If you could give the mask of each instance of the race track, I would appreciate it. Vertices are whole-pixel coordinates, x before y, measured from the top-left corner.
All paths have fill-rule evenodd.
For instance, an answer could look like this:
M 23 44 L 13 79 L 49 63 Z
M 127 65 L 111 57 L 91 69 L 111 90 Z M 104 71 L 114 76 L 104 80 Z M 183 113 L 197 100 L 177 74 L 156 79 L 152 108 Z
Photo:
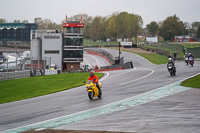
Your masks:
M 183 80 L 200 72 L 200 62 L 195 62 L 194 67 L 188 66 L 183 62 L 177 61 L 175 64 L 177 68 L 177 76 L 171 77 L 167 71 L 166 64 L 162 65 L 155 65 L 149 62 L 145 59 L 132 53 L 122 52 L 125 61 L 132 61 L 134 68 L 130 69 L 105 72 L 105 76 L 101 79 L 103 94 L 103 98 L 90 101 L 87 96 L 87 92 L 84 86 L 79 87 L 69 90 L 49 95 L 5 104 L 0 104 L 0 131 L 12 131 L 23 130 L 30 125 L 33 127 L 45 128 L 45 124 L 52 125 L 52 127 L 56 129 L 75 130 L 89 130 L 110 131 L 133 132 L 181 132 L 179 133 L 188 132 L 196 133 L 200 132 L 200 96 L 200 89 L 184 88 L 178 88 L 175 82 Z M 87 62 L 104 62 L 105 59 L 90 55 L 83 56 L 87 58 Z M 118 52 L 116 50 L 108 49 L 104 49 L 117 56 Z M 8 130 L 8 129 L 16 128 L 13 130 Z

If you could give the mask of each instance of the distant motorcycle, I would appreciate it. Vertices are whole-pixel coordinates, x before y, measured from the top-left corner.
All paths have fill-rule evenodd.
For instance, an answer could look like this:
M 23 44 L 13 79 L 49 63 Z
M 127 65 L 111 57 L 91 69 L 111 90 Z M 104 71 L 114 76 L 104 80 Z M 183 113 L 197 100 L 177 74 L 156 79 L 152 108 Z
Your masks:
M 193 57 L 189 57 L 189 63 L 193 68 L 194 62 L 194 61 Z
M 167 66 L 169 72 L 171 76 L 175 76 L 176 75 L 176 71 L 175 68 L 172 63 L 168 63 Z

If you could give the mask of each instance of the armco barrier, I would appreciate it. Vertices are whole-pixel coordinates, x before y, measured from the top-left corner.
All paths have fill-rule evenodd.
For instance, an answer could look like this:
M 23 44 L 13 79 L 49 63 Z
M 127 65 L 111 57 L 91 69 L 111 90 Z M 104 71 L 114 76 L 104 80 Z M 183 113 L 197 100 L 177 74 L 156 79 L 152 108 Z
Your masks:
M 115 61 L 113 56 L 108 52 L 101 49 L 97 49 L 98 48 L 94 49 L 85 49 L 89 55 L 90 54 L 91 54 L 100 56 L 104 58 L 109 62 L 110 66 L 104 66 L 99 68 L 101 69 L 95 69 L 95 72 L 106 71 L 118 70 L 125 69 L 133 68 L 133 66 L 132 62 L 128 62 L 116 65 L 113 65 Z
M 0 72 L 0 81 L 2 81 L 12 79 L 17 79 L 21 78 L 30 77 L 30 71 L 28 70 L 24 71 L 20 71 L 14 72 Z
M 110 65 L 114 64 L 114 57 L 108 52 L 101 49 L 93 48 L 88 48 L 90 49 L 85 49 L 83 50 L 87 51 L 88 54 L 91 54 L 100 56 L 104 58 L 108 61 Z

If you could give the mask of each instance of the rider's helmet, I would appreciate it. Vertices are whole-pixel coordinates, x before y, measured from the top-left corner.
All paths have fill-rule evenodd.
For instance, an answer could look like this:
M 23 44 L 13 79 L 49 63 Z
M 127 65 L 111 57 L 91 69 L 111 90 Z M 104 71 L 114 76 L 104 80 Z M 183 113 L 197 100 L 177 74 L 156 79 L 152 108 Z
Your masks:
M 94 74 L 94 72 L 92 71 L 90 71 L 90 76 L 91 78 Z
M 190 55 L 191 55 L 191 53 L 187 54 Z
M 168 62 L 172 62 L 172 58 L 168 58 Z

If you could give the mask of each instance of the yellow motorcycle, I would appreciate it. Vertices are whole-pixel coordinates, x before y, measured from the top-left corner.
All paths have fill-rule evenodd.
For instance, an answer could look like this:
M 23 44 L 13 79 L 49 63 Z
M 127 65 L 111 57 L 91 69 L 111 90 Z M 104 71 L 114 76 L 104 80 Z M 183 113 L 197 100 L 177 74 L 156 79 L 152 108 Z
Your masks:
M 101 98 L 102 97 L 102 93 L 101 89 L 100 92 L 96 85 L 97 83 L 94 83 L 95 79 L 92 81 L 93 80 L 88 80 L 86 84 L 85 80 L 84 82 L 86 85 L 85 84 L 86 88 L 86 89 L 88 92 L 88 96 L 90 100 L 93 100 L 94 96 L 95 97 Z M 101 88 L 101 84 L 99 81 L 98 85 L 99 83 L 99 87 Z

